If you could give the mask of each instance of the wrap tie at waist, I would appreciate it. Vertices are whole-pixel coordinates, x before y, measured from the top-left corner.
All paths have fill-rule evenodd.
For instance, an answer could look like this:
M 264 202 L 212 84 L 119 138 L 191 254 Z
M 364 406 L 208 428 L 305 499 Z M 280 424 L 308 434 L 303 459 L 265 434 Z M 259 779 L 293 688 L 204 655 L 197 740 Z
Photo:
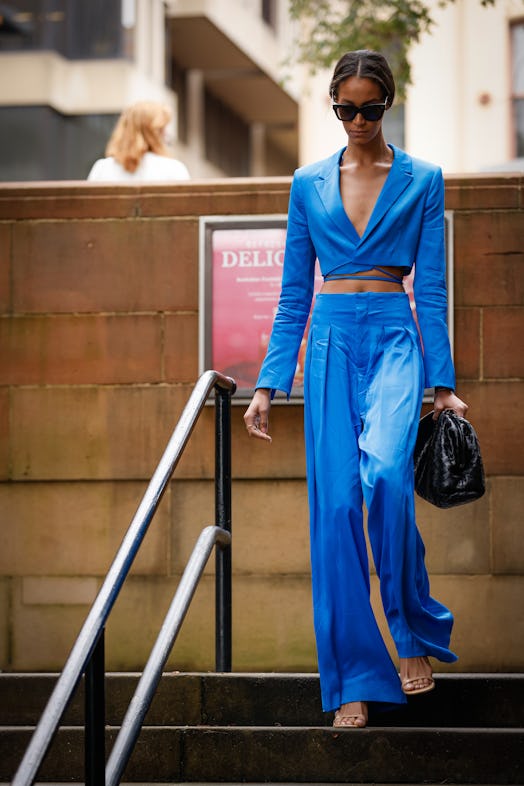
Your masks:
M 402 276 L 396 276 L 389 271 L 376 265 L 370 270 L 376 270 L 383 274 L 382 276 L 370 275 L 364 275 L 345 273 L 338 274 L 334 273 L 329 273 L 324 276 L 324 281 L 349 279 L 354 280 L 374 280 L 402 284 Z

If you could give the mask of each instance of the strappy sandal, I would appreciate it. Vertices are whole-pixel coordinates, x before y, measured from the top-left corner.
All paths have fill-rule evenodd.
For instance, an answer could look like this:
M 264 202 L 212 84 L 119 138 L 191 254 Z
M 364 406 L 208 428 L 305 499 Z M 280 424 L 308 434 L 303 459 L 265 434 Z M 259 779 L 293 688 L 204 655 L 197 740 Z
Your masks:
M 366 702 L 351 702 L 344 705 L 336 711 L 333 723 L 333 728 L 364 728 L 367 724 L 367 706 Z M 351 713 L 343 712 L 342 707 L 348 707 L 351 704 L 361 704 L 362 713 Z
M 431 674 L 429 675 L 420 675 L 412 677 L 402 677 L 401 679 L 402 691 L 407 695 L 416 695 L 429 692 L 435 688 L 435 682 Z M 428 667 L 430 667 L 429 659 L 425 656 L 421 656 L 421 658 Z M 415 687 L 410 687 L 423 681 L 425 683 L 423 686 Z

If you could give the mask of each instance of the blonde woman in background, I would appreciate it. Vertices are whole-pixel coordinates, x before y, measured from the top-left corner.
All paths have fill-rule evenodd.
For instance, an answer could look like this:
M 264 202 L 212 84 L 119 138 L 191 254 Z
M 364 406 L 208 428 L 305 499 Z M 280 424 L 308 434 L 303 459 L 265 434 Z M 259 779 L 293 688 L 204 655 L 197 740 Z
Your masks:
M 131 106 L 122 113 L 110 138 L 106 148 L 106 158 L 97 160 L 88 175 L 88 180 L 101 182 L 128 181 L 161 181 L 188 180 L 190 176 L 186 167 L 182 162 L 170 157 L 166 144 L 166 130 L 171 119 L 171 111 L 166 105 L 155 102 L 142 101 Z

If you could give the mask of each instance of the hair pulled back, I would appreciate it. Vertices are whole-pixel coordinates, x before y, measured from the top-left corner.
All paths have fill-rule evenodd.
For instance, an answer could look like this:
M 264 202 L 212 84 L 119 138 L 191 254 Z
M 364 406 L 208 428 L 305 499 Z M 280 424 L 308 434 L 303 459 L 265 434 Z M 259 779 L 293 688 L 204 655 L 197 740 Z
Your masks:
M 364 49 L 348 52 L 341 57 L 335 66 L 329 89 L 330 98 L 337 101 L 339 85 L 348 78 L 353 76 L 372 80 L 378 84 L 382 92 L 383 99 L 388 99 L 388 108 L 392 105 L 395 94 L 395 85 L 394 78 L 386 58 L 378 52 Z

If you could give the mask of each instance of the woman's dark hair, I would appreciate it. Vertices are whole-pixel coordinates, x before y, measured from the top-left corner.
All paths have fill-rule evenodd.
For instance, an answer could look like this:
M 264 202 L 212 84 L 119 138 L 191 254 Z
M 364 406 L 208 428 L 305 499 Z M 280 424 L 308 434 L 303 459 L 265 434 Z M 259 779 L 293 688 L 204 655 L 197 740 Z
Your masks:
M 336 101 L 340 83 L 351 76 L 370 79 L 378 84 L 382 92 L 383 99 L 388 99 L 388 108 L 392 105 L 395 94 L 395 85 L 394 78 L 388 63 L 384 56 L 376 51 L 368 50 L 356 50 L 345 54 L 340 58 L 335 67 L 329 89 L 330 97 Z

